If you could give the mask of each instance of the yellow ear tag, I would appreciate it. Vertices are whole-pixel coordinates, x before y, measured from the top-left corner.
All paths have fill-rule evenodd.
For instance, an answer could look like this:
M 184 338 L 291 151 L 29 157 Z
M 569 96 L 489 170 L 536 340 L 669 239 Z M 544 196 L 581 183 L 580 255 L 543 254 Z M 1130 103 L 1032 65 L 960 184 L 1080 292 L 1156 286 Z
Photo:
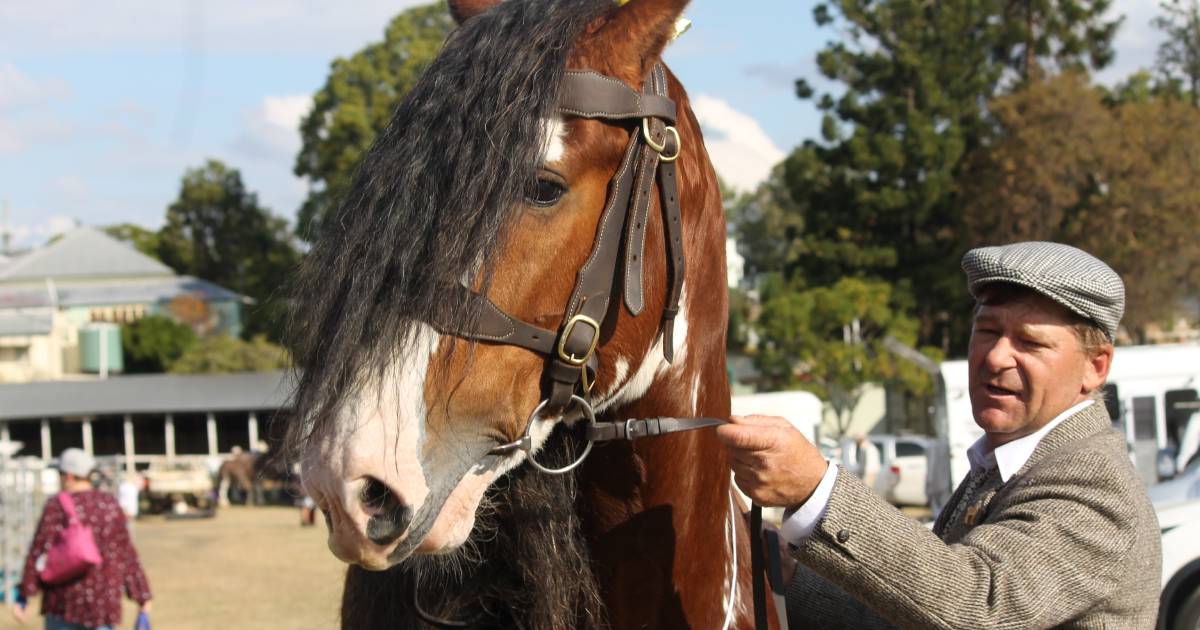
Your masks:
M 620 7 L 625 5 L 629 3 L 631 0 L 615 0 L 615 2 L 616 6 Z
M 676 20 L 674 33 L 672 37 L 672 41 L 676 40 L 690 29 L 693 24 L 691 20 L 681 16 Z

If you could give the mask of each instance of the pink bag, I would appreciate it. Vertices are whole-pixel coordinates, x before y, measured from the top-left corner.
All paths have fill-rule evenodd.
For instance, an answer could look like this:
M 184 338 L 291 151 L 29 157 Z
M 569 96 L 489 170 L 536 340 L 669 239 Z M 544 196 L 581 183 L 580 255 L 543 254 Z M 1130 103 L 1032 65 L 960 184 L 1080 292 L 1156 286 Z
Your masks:
M 84 526 L 78 519 L 73 501 L 67 491 L 58 493 L 58 499 L 68 519 L 67 527 L 58 532 L 52 545 L 43 557 L 44 561 L 39 574 L 41 581 L 47 584 L 55 585 L 70 581 L 83 575 L 92 568 L 101 564 L 102 559 L 91 528 Z

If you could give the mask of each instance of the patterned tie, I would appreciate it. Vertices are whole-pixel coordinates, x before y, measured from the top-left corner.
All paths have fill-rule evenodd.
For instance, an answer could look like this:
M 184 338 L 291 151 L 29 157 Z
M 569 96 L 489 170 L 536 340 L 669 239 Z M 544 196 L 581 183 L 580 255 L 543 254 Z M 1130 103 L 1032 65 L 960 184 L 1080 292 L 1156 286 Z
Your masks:
M 950 517 L 946 522 L 947 528 L 952 527 L 959 522 L 967 508 L 976 494 L 994 470 L 993 468 L 979 468 L 972 471 L 969 475 L 965 488 Z

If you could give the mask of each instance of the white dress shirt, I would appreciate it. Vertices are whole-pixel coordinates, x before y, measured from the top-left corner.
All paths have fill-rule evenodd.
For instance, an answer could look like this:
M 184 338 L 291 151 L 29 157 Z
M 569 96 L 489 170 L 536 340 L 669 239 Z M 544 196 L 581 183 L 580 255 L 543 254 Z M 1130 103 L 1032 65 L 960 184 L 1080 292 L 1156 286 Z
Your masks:
M 991 449 L 985 433 L 966 451 L 972 472 L 998 466 L 1002 481 L 1007 482 L 1029 459 L 1042 439 L 1065 419 L 1077 413 L 1095 401 L 1089 399 L 1075 405 L 1060 414 L 1036 432 Z M 806 502 L 785 512 L 780 535 L 792 545 L 799 546 L 806 540 L 823 517 L 838 473 L 838 466 L 831 462 L 818 486 Z

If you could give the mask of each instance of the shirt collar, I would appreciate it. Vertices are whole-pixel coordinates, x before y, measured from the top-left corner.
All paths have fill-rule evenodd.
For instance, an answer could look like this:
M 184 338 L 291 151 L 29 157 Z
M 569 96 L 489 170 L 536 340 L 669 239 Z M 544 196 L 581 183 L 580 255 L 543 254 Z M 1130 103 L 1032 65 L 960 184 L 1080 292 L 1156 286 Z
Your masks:
M 1094 402 L 1090 399 L 1079 403 L 1062 412 L 1051 421 L 1034 433 L 1012 441 L 993 449 L 989 445 L 986 434 L 975 441 L 966 453 L 973 472 L 978 470 L 998 467 L 1002 481 L 1007 482 L 1029 459 L 1042 439 L 1065 419 L 1077 413 Z

